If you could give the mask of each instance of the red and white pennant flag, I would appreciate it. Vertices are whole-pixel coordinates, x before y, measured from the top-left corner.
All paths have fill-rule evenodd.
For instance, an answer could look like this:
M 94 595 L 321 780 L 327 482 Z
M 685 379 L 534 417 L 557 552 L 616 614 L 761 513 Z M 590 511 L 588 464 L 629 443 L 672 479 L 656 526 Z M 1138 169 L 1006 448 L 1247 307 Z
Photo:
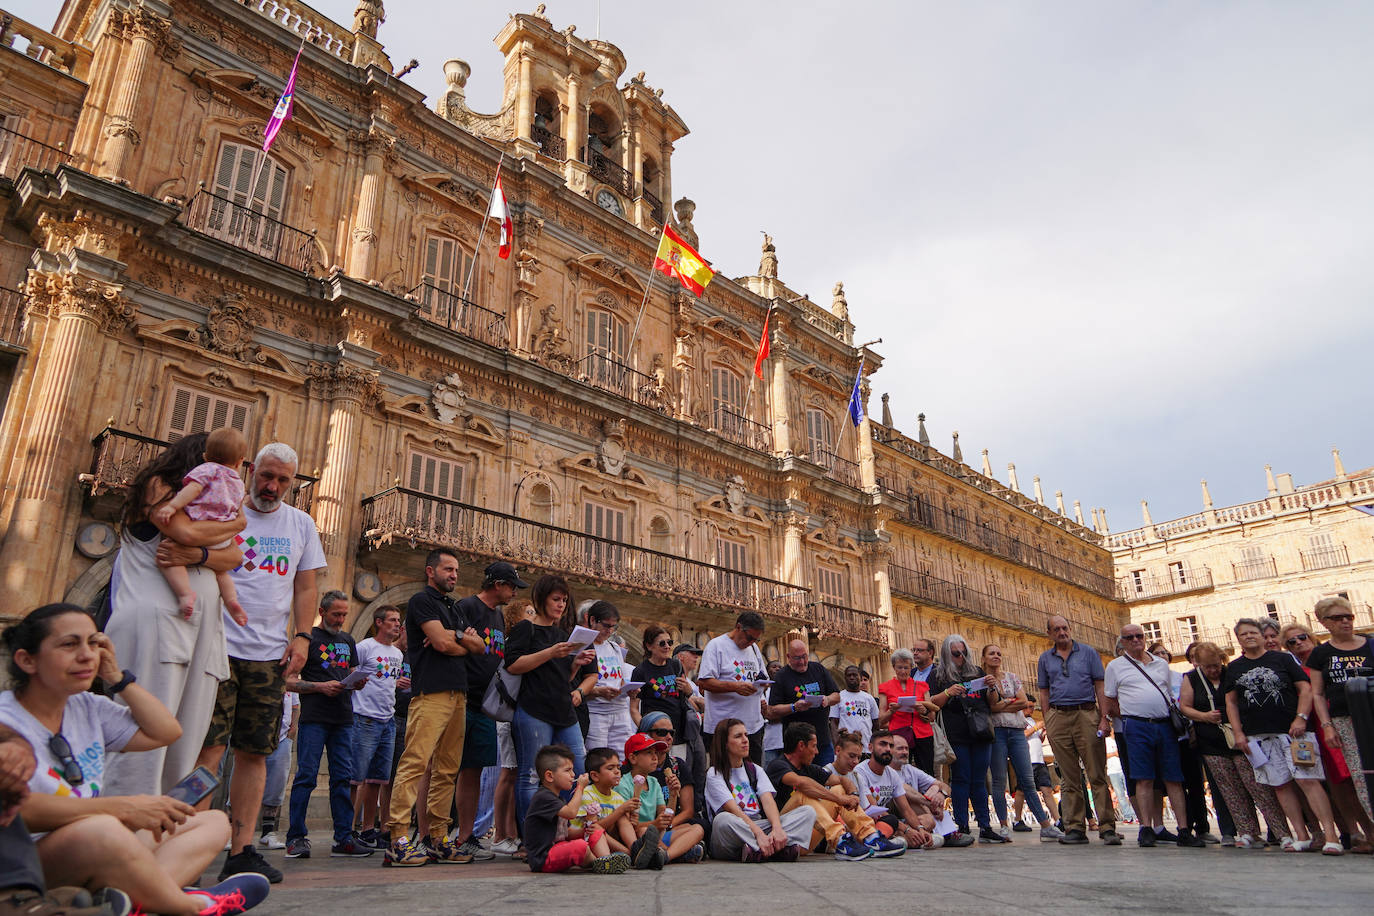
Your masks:
M 498 255 L 502 259 L 509 259 L 512 250 L 513 232 L 513 224 L 504 193 L 499 173 L 496 178 L 487 216 L 500 220 L 500 238 Z

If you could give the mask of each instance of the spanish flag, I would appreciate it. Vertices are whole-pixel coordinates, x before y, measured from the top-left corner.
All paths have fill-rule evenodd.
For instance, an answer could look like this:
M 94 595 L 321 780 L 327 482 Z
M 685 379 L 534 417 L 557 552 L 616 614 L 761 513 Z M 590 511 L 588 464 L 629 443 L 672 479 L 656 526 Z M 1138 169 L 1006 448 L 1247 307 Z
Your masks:
M 700 297 L 715 273 L 698 253 L 679 236 L 665 223 L 656 255 L 653 268 L 670 277 L 676 277 L 681 285 Z

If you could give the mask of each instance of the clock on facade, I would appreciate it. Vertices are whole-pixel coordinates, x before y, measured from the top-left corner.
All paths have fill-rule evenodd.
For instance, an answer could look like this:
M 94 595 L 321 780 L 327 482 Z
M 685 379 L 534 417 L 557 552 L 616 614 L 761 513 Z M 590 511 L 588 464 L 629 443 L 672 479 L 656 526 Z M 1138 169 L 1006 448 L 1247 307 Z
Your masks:
M 601 189 L 597 194 L 595 200 L 597 205 L 618 216 L 623 215 L 623 208 L 621 202 L 615 194 L 606 189 Z

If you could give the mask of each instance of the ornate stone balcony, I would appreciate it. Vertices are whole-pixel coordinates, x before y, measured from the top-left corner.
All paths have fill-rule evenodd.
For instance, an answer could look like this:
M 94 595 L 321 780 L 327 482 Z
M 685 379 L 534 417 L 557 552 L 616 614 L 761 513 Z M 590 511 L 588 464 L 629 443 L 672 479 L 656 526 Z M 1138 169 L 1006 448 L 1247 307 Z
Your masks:
M 16 40 L 24 45 L 21 53 L 47 66 L 81 80 L 86 80 L 92 53 L 90 49 L 64 40 L 7 12 L 0 14 L 0 47 L 16 50 Z
M 299 0 L 240 0 L 244 6 L 277 23 L 288 30 L 304 38 L 334 56 L 346 61 L 352 62 L 353 35 L 346 29 Z
M 759 451 L 772 454 L 773 432 L 769 426 L 752 420 L 722 406 L 717 406 L 712 413 L 712 422 L 714 429 L 720 436 L 738 444 Z
M 506 316 L 480 306 L 453 293 L 439 289 L 428 283 L 423 283 L 410 291 L 409 295 L 419 303 L 419 316 L 427 321 L 468 337 L 502 349 L 508 348 L 509 343 Z
M 1049 614 L 1056 613 L 1055 609 L 1031 607 L 1009 599 L 985 593 L 920 571 L 897 565 L 888 565 L 889 586 L 894 593 L 965 616 L 1043 636 L 1045 632 L 1045 620 Z M 1070 618 L 1076 638 L 1104 652 L 1112 653 L 1116 635 L 1094 625 Z
M 23 291 L 0 287 L 0 348 L 19 348 L 27 306 Z
M 819 628 L 824 635 L 885 649 L 888 642 L 880 622 L 873 622 L 875 615 L 836 606 L 829 610 L 813 603 L 811 589 L 537 522 L 396 486 L 363 499 L 363 548 L 376 550 L 396 540 L 414 546 L 446 546 L 479 560 L 503 559 L 532 570 L 559 574 L 574 580 L 644 596 L 685 607 L 704 607 L 731 614 L 754 610 L 792 626 Z
M 139 470 L 169 446 L 167 441 L 108 426 L 92 439 L 94 454 L 90 473 L 81 475 L 80 481 L 93 499 L 114 494 L 122 499 Z M 284 499 L 287 503 L 306 512 L 310 511 L 317 477 L 297 474 L 294 485 Z
M 309 272 L 315 264 L 315 235 L 287 224 L 213 193 L 202 187 L 192 199 L 186 211 L 185 224 L 191 229 L 239 248 L 267 258 L 295 270 Z
M 24 168 L 32 168 L 44 171 L 52 171 L 70 160 L 70 155 L 64 150 L 39 141 L 35 139 L 0 126 L 0 177 L 14 181 Z
M 1181 574 L 1176 571 L 1168 575 L 1128 575 L 1117 579 L 1117 594 L 1124 601 L 1133 602 L 1210 589 L 1214 586 L 1211 570 L 1206 566 L 1185 567 Z

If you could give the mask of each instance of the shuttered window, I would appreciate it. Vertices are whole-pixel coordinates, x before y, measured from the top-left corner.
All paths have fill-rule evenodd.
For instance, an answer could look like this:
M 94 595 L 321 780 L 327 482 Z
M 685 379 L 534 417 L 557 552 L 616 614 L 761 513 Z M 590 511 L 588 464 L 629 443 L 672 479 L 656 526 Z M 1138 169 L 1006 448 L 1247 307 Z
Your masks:
M 461 501 L 464 478 L 464 467 L 451 460 L 417 451 L 410 451 L 406 457 L 406 487 L 420 493 L 446 500 Z M 438 542 L 449 542 L 457 531 L 461 522 L 462 511 L 459 507 L 434 499 L 427 499 L 413 495 L 407 497 L 407 524 L 429 534 Z
M 835 458 L 833 425 L 830 417 L 823 411 L 817 408 L 809 408 L 806 413 L 808 448 L 811 460 L 827 468 L 832 466 Z
M 845 606 L 849 606 L 849 586 L 847 574 L 840 569 L 823 565 L 816 565 L 816 591 L 822 601 Z
M 584 533 L 620 543 L 625 541 L 625 512 L 596 502 L 588 502 L 583 505 Z M 587 543 L 588 559 L 593 565 L 608 569 L 619 569 L 625 565 L 625 552 L 623 547 L 590 540 Z
M 249 439 L 248 426 L 251 415 L 251 407 L 249 403 L 175 384 L 170 393 L 170 402 L 161 437 L 170 442 L 191 434 L 229 426 L 243 433 Z

